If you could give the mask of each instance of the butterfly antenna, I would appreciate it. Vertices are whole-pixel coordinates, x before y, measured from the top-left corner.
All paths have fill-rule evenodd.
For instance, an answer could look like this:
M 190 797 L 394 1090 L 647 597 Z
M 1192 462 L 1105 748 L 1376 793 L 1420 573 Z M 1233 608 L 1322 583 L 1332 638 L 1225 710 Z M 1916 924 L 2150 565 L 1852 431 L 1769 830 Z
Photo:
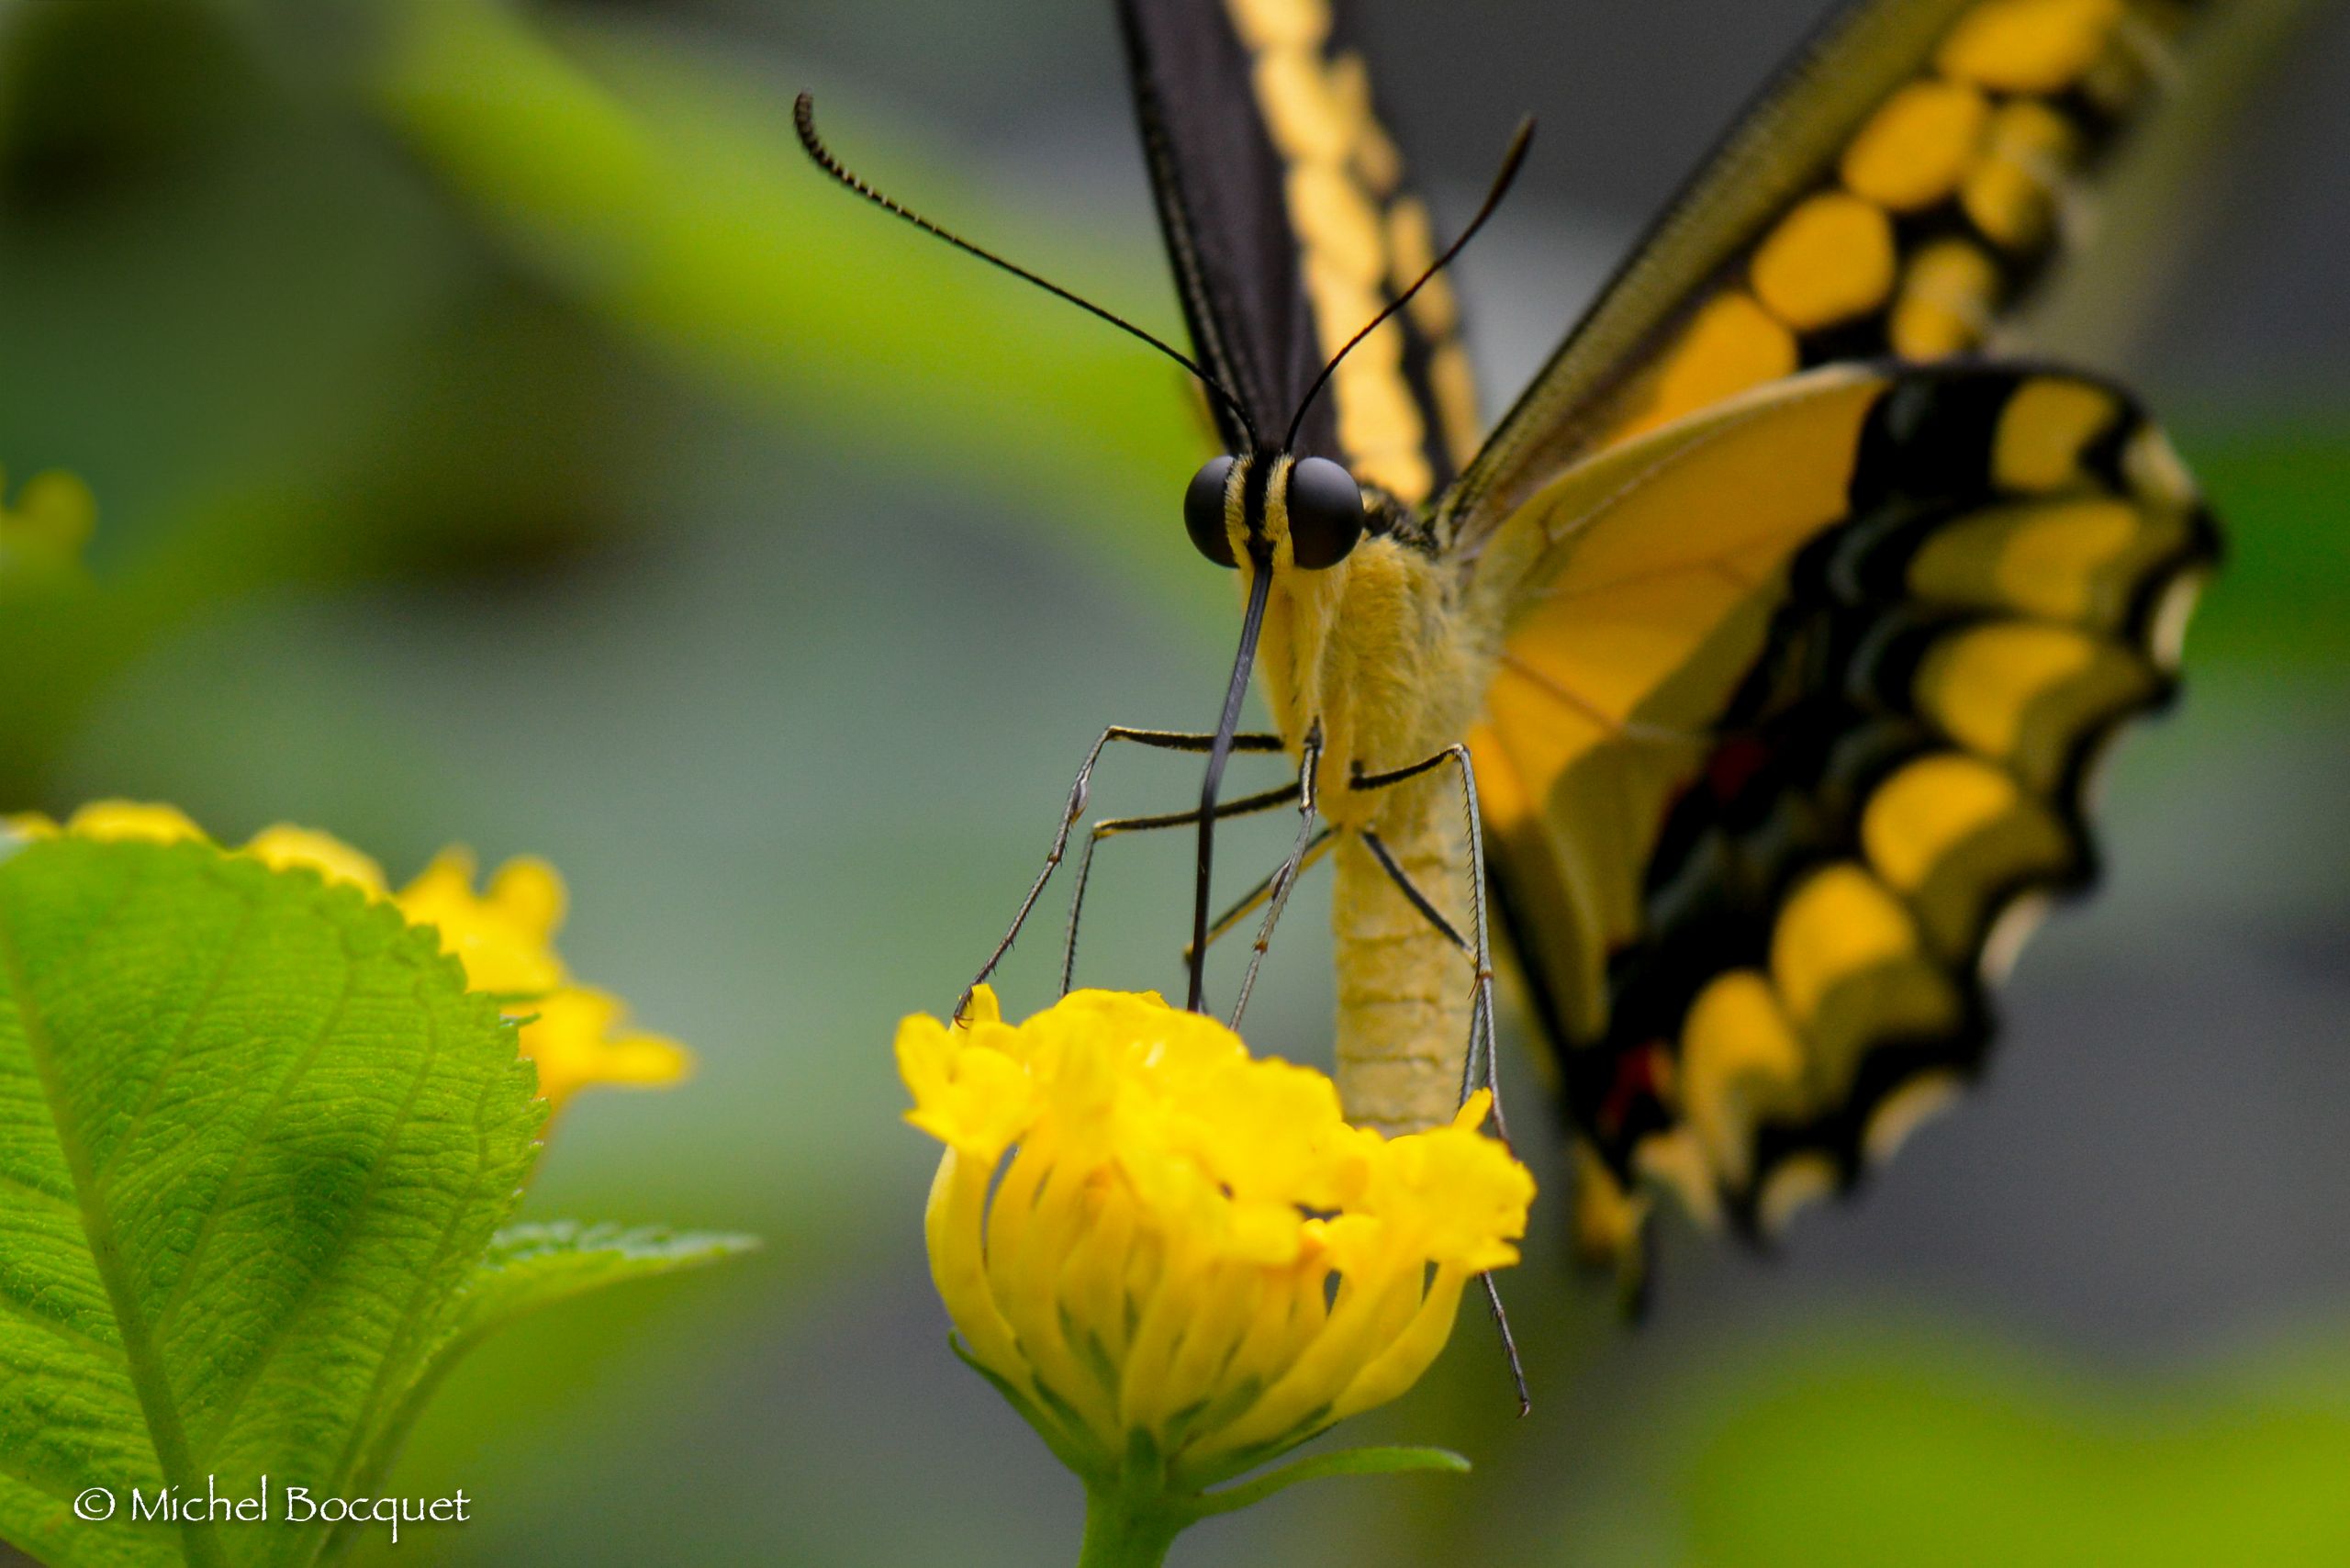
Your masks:
M 1233 412 L 1255 445 L 1257 436 L 1251 420 L 1237 397 L 1194 360 L 1155 335 L 1100 306 L 950 231 L 877 190 L 841 163 L 819 136 L 813 118 L 812 95 L 802 91 L 796 100 L 794 119 L 798 136 L 809 157 L 824 172 L 853 193 L 963 252 L 1022 279 L 1084 310 L 1151 346 L 1186 369 Z
M 1283 442 L 1284 448 L 1293 448 L 1305 414 L 1339 365 L 1353 349 L 1404 308 L 1417 293 L 1451 263 L 1497 209 L 1529 151 L 1536 121 L 1529 116 L 1519 122 L 1481 207 L 1464 230 L 1423 274 L 1356 333 L 1324 367 L 1300 403 Z

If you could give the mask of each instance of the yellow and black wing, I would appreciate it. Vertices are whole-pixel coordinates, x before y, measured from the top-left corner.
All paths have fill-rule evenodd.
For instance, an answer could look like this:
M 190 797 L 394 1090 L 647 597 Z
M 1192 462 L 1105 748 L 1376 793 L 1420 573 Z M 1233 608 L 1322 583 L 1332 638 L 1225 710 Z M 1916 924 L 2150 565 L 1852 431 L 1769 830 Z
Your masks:
M 1979 1062 L 1986 1023 L 1983 983 L 2004 965 L 2042 896 L 2082 884 L 2093 862 L 2081 812 L 2086 774 L 2115 725 L 2167 697 L 2188 605 L 2217 553 L 2213 529 L 2176 455 L 2123 393 L 2069 373 L 2002 365 L 1840 365 L 1768 385 L 1581 464 L 1529 499 L 1495 535 L 1471 578 L 1473 607 L 1508 624 L 1508 642 L 1473 746 L 1484 801 L 1495 899 L 1558 1059 L 1579 1148 L 1578 1235 L 1590 1255 L 1620 1259 L 1637 1249 L 1643 1183 L 1667 1186 L 1696 1215 L 1768 1232 L 1803 1198 L 1843 1185 Z
M 1821 364 L 1887 357 L 1924 361 L 1992 346 L 2093 226 L 2099 191 L 2197 64 L 2209 0 L 1863 0 L 1841 8 L 1788 63 L 1661 217 L 1443 501 L 1438 533 L 1470 555 L 1516 503 L 1579 456 L 1753 386 Z
M 1120 8 L 1146 156 L 1191 335 L 1206 366 L 1236 393 L 1264 442 L 1278 442 L 1320 368 L 1430 264 L 1434 252 L 1427 208 L 1406 186 L 1401 156 L 1373 114 L 1369 73 L 1342 14 L 1322 0 L 1122 0 Z M 1297 450 L 1340 459 L 1357 477 L 1408 509 L 1420 509 L 1452 481 L 1480 437 L 1473 386 L 1451 291 L 1440 277 L 1421 290 L 1405 311 L 1353 349 L 1306 417 Z M 1227 451 L 1246 451 L 1249 437 L 1220 409 Z
M 2082 771 L 2117 723 L 2167 695 L 2186 597 L 2215 556 L 2214 534 L 2169 450 L 2119 393 L 2065 373 L 1969 364 L 1964 356 L 2008 342 L 2088 228 L 2097 200 L 2186 102 L 2271 0 L 2224 7 L 2171 0 L 1861 0 L 1835 14 L 1719 145 L 1436 508 L 1428 532 L 1458 562 L 1501 656 L 1475 737 L 1497 902 L 1557 1058 L 1578 1158 L 1578 1234 L 1590 1255 L 1636 1257 L 1645 1184 L 1675 1190 L 1692 1211 L 1766 1233 L 1806 1194 L 1844 1184 L 1981 1058 L 1987 1024 L 1983 984 L 2009 957 L 2040 895 L 2080 886 L 2093 863 L 2081 812 Z

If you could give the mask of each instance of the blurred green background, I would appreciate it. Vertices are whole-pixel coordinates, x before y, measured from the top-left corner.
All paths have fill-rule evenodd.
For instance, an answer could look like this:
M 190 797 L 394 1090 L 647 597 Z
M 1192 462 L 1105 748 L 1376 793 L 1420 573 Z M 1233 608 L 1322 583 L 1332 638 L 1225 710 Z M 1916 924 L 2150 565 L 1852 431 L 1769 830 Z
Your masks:
M 572 881 L 574 966 L 699 1051 L 699 1079 L 673 1094 L 593 1096 L 566 1114 L 529 1201 L 532 1212 L 754 1230 L 769 1245 L 746 1264 L 567 1307 L 455 1377 L 397 1474 L 404 1492 L 468 1491 L 479 1522 L 401 1544 L 405 1562 L 1028 1564 L 1074 1557 L 1077 1487 L 947 1350 L 916 1222 L 934 1148 L 903 1126 L 887 1045 L 900 1014 L 947 1006 L 1035 867 L 1081 749 L 1107 720 L 1187 727 L 1209 718 L 1230 649 L 1229 582 L 1194 558 L 1175 518 L 1199 436 L 1174 372 L 1079 315 L 884 223 L 803 166 L 788 128 L 791 93 L 816 88 L 835 145 L 897 194 L 1165 331 L 1174 325 L 1105 7 L 1091 0 L 509 6 L 479 0 L 19 0 L 0 9 L 0 463 L 82 473 L 101 502 L 89 594 L 0 621 L 0 810 L 121 795 L 173 800 L 229 841 L 285 818 L 331 828 L 408 875 L 442 842 L 550 856 Z M 2178 267 L 2140 336 L 2107 346 L 2165 416 L 2232 528 L 2233 563 L 2195 629 L 2186 702 L 2124 748 L 2107 783 L 2107 886 L 2034 946 L 2005 1001 L 2006 1044 L 1984 1092 L 1768 1260 L 1665 1226 L 1652 1319 L 1632 1332 L 1559 1259 L 1556 1193 L 1510 1291 L 1538 1408 L 1514 1420 L 1491 1338 L 1472 1325 L 1426 1386 L 1365 1432 L 1460 1446 L 1476 1476 L 1323 1484 L 1197 1532 L 1178 1562 L 1544 1564 L 2339 1563 L 2350 1560 L 2350 29 L 2330 16 L 2262 83 L 2205 185 L 2159 230 Z M 1519 109 L 1545 119 L 1537 162 L 1462 279 L 1495 407 L 1547 349 L 1640 220 L 1817 9 L 1816 0 L 1432 8 L 1364 5 L 1389 107 L 1442 212 L 1461 218 Z M 1171 984 L 1189 840 L 1110 849 L 1081 973 L 1120 985 Z M 1307 888 L 1251 1014 L 1259 1047 L 1310 1061 L 1327 1053 L 1326 891 Z M 1196 776 L 1180 763 L 1117 757 L 1095 794 L 1104 811 L 1181 804 Z M 1046 997 L 1048 936 L 1011 970 L 1013 1006 Z M 1222 840 L 1236 867 L 1278 854 L 1280 823 Z

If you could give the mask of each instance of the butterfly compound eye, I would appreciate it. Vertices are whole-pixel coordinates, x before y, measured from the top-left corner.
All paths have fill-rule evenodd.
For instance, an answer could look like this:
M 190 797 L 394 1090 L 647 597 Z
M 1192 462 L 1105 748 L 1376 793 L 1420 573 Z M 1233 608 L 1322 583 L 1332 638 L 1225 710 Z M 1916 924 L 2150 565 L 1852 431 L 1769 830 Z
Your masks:
M 1183 502 L 1184 521 L 1190 537 L 1197 549 L 1211 562 L 1227 567 L 1237 566 L 1225 524 L 1225 493 L 1228 478 L 1236 460 L 1228 454 L 1211 459 L 1198 470 L 1189 485 Z
M 1286 493 L 1286 508 L 1294 562 L 1302 568 L 1321 569 L 1335 566 L 1352 551 L 1364 531 L 1363 500 L 1358 485 L 1341 465 L 1326 458 L 1308 457 L 1296 461 L 1289 474 Z

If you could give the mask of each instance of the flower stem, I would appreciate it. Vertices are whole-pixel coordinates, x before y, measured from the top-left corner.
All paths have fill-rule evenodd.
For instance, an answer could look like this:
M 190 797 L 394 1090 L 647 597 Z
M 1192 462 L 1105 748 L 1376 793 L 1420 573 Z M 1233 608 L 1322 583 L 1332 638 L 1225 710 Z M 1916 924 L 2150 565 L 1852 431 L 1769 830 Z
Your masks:
M 1078 1568 L 1160 1568 L 1176 1537 L 1194 1516 L 1171 1506 L 1165 1495 L 1134 1490 L 1113 1484 L 1089 1487 L 1086 1524 Z

